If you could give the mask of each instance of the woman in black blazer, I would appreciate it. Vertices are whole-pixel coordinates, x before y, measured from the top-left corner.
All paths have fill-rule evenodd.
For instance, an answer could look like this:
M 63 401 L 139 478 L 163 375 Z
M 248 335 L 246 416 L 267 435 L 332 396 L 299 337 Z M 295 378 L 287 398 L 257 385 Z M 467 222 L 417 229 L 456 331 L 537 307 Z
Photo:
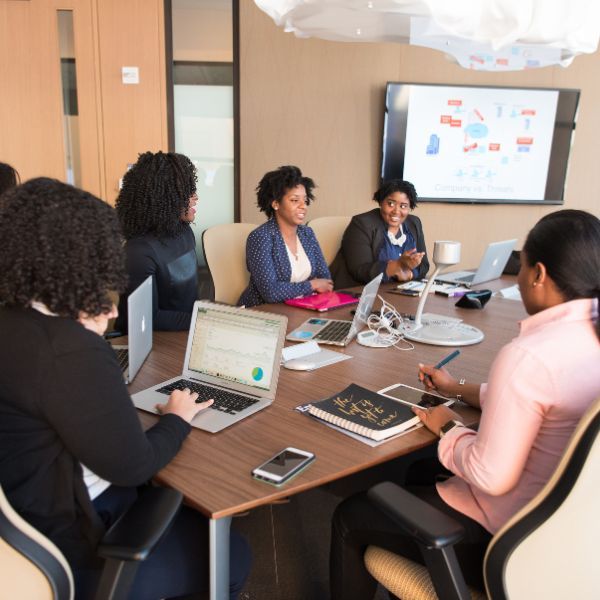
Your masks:
M 429 269 L 424 236 L 420 219 L 410 213 L 417 205 L 417 195 L 414 187 L 410 182 L 399 180 L 386 181 L 375 193 L 373 199 L 379 204 L 379 208 L 354 216 L 344 233 L 340 251 L 331 267 L 336 289 L 364 284 L 383 272 L 383 282 L 394 280 L 402 282 L 425 277 Z
M 14 509 L 60 548 L 73 570 L 77 600 L 93 597 L 103 563 L 96 555 L 97 544 L 106 531 L 135 500 L 138 489 L 174 458 L 191 430 L 190 422 L 198 412 L 213 402 L 197 403 L 198 395 L 187 390 L 175 390 L 160 407 L 161 417 L 145 432 L 127 390 L 116 355 L 102 337 L 109 319 L 117 315 L 108 291 L 122 291 L 127 283 L 120 229 L 114 209 L 88 193 L 55 180 L 39 177 L 0 195 L 0 236 L 3 246 L 0 259 L 0 327 L 5 343 L 0 348 L 0 483 Z M 208 560 L 209 523 L 205 517 L 188 506 L 183 507 L 153 553 L 138 568 L 129 597 L 142 600 L 199 594 L 209 587 Z M 247 575 L 250 562 L 248 545 L 231 530 L 230 600 L 237 598 Z

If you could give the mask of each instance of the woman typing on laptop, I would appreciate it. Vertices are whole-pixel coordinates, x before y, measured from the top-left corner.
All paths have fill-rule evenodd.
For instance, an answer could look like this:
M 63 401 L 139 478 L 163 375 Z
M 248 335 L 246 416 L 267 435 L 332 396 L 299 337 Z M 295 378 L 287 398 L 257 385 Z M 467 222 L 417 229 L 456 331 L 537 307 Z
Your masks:
M 333 287 L 329 270 L 313 231 L 304 224 L 307 208 L 314 198 L 313 193 L 314 183 L 312 179 L 303 176 L 299 168 L 292 166 L 283 166 L 264 175 L 257 188 L 257 206 L 268 216 L 268 221 L 249 234 L 246 250 L 246 259 L 251 280 L 237 303 L 249 307 L 264 303 L 274 303 L 300 296 L 332 291 Z
M 0 482 L 12 506 L 21 516 L 53 541 L 65 555 L 74 572 L 77 599 L 91 596 L 103 565 L 96 555 L 96 546 L 106 529 L 135 501 L 138 486 L 149 480 L 175 456 L 191 429 L 189 422 L 213 401 L 196 404 L 197 395 L 186 390 L 173 392 L 161 409 L 162 416 L 155 426 L 144 432 L 123 381 L 121 370 L 111 347 L 101 338 L 109 319 L 117 313 L 106 292 L 123 290 L 126 280 L 120 230 L 114 209 L 90 194 L 51 179 L 33 179 L 0 197 L 0 239 L 4 240 L 0 261 L 0 328 L 5 342 L 0 348 Z M 139 566 L 130 596 L 135 599 L 154 599 L 201 592 L 208 588 L 208 525 L 205 518 L 185 506 L 153 554 Z M 231 593 L 236 598 L 248 571 L 248 550 L 243 541 L 233 534 Z
M 415 188 L 410 182 L 399 180 L 391 180 L 384 183 L 375 193 L 373 199 L 378 203 L 379 208 L 354 216 L 344 233 L 340 251 L 331 265 L 336 289 L 366 284 L 379 274 L 383 273 L 383 282 L 394 281 L 402 282 L 425 277 L 429 269 L 424 236 L 420 219 L 410 213 L 417 205 L 417 196 Z
M 411 486 L 410 491 L 464 525 L 466 535 L 456 546 L 458 559 L 468 584 L 481 587 L 483 557 L 492 535 L 536 495 L 551 477 L 582 415 L 600 394 L 600 322 L 598 314 L 600 295 L 600 220 L 589 213 L 575 210 L 553 212 L 541 219 L 529 233 L 522 252 L 518 282 L 525 309 L 530 316 L 521 322 L 519 335 L 501 350 L 491 366 L 488 382 L 482 385 L 453 378 L 445 369 L 420 364 L 419 378 L 427 387 L 450 397 L 456 397 L 482 410 L 478 432 L 463 426 L 459 415 L 446 406 L 415 411 L 428 429 L 440 436 L 438 474 L 446 467 L 453 476 L 438 484 Z M 365 600 L 372 597 L 376 583 L 366 571 L 363 561 L 364 549 L 372 542 L 413 560 L 424 562 L 416 543 L 362 495 L 351 498 L 338 507 L 334 518 L 331 563 L 332 599 Z M 421 463 L 416 463 L 421 475 L 425 470 Z

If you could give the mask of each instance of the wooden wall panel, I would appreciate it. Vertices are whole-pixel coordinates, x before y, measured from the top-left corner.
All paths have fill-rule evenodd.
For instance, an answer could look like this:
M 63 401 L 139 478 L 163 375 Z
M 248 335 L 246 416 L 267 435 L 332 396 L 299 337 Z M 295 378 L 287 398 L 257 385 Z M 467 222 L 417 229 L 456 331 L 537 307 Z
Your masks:
M 20 172 L 22 179 L 40 176 L 47 176 L 64 179 L 65 175 L 62 116 L 62 95 L 60 77 L 60 61 L 56 13 L 52 4 L 41 0 L 31 0 L 27 2 L 0 2 L 0 80 L 2 88 L 0 94 L 0 161 L 8 162 Z
M 43 174 L 63 180 L 66 175 L 63 145 L 62 99 L 56 10 L 73 10 L 79 113 L 78 120 L 81 147 L 82 187 L 112 203 L 118 192 L 118 183 L 128 164 L 135 162 L 139 153 L 148 150 L 167 149 L 166 86 L 163 0 L 31 0 L 24 2 L 0 0 L 0 79 L 2 86 L 0 97 L 0 160 L 13 164 L 25 179 Z M 121 81 L 121 66 L 138 66 L 140 70 L 140 85 L 124 85 Z
M 387 81 L 402 81 L 535 87 L 574 87 L 582 90 L 578 125 L 568 173 L 565 208 L 581 208 L 600 215 L 600 173 L 596 151 L 596 138 L 600 131 L 600 54 L 579 56 L 569 68 L 556 67 L 501 74 L 472 72 L 451 63 L 438 51 L 396 44 L 336 43 L 313 39 L 299 39 L 275 26 L 274 22 L 251 2 L 240 2 L 241 220 L 251 222 L 262 222 L 255 205 L 254 187 L 265 172 L 283 164 L 296 164 L 318 183 L 317 200 L 310 210 L 309 218 L 328 215 L 355 214 L 376 206 L 370 199 L 377 184 L 380 165 L 385 85 Z M 421 204 L 416 213 L 424 222 L 426 237 L 430 247 L 436 239 L 457 239 L 463 243 L 463 267 L 476 265 L 488 241 L 518 237 L 520 246 L 528 230 L 545 213 L 561 207 L 498 205 L 457 205 Z
M 106 184 L 106 200 L 113 203 L 118 193 L 118 183 L 129 163 L 136 162 L 138 154 L 145 151 L 167 150 L 166 92 L 163 1 L 159 0 L 97 0 L 97 9 L 104 144 L 104 157 Z M 139 66 L 140 83 L 136 85 L 122 84 L 121 71 L 122 66 Z

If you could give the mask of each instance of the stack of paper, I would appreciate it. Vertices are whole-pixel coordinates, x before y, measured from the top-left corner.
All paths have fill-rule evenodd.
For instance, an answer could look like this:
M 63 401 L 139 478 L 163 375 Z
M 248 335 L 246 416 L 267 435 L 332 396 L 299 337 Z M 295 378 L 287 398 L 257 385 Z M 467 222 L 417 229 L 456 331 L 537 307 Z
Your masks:
M 500 290 L 494 294 L 496 296 L 519 301 L 522 299 L 518 285 L 514 285 Z

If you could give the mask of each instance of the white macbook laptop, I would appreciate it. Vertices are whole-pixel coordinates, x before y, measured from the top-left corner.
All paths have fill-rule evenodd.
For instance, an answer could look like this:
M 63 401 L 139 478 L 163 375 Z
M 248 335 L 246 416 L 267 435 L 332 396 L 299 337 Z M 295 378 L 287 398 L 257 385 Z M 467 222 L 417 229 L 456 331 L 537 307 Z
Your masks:
M 441 274 L 435 280 L 444 283 L 451 283 L 468 287 L 470 288 L 481 283 L 493 280 L 500 277 L 506 265 L 517 240 L 513 239 L 489 244 L 481 261 L 477 271 L 460 271 Z
M 287 324 L 287 317 L 270 313 L 216 304 L 205 301 L 196 301 L 194 305 L 182 375 L 135 394 L 131 397 L 137 408 L 156 413 L 155 404 L 163 404 L 174 389 L 189 389 L 199 394 L 198 403 L 213 398 L 214 404 L 196 416 L 190 425 L 211 432 L 217 432 L 266 407 L 274 401 L 279 373 L 281 355 Z
M 323 318 L 310 318 L 288 335 L 286 339 L 291 341 L 302 342 L 314 340 L 320 343 L 342 346 L 346 346 L 366 324 L 368 318 L 371 312 L 383 275 L 381 274 L 364 286 L 353 320 L 339 320 Z
M 128 345 L 112 345 L 123 372 L 124 379 L 127 384 L 131 383 L 151 350 L 153 341 L 152 333 L 153 329 L 152 312 L 152 276 L 149 277 L 129 295 L 127 304 L 128 316 Z

